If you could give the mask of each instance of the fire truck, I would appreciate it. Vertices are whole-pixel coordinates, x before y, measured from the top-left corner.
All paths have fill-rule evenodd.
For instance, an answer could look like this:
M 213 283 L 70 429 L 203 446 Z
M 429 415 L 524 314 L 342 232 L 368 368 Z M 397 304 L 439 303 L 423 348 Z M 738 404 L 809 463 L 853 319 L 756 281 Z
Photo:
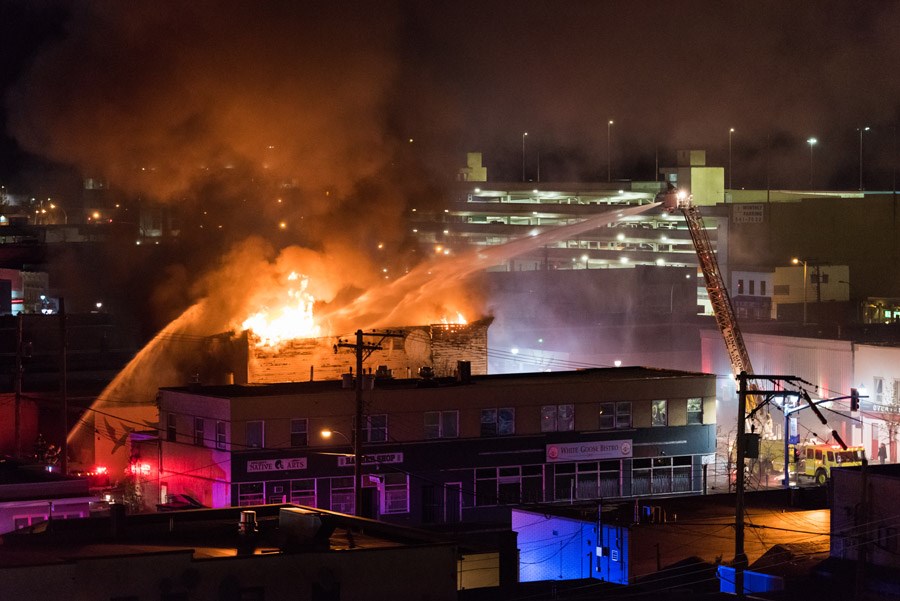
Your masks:
M 849 447 L 845 450 L 838 445 L 818 444 L 805 447 L 802 457 L 804 465 L 803 472 L 806 476 L 814 478 L 816 483 L 822 485 L 829 479 L 832 467 L 848 467 L 862 465 L 865 452 L 863 446 L 855 446 Z

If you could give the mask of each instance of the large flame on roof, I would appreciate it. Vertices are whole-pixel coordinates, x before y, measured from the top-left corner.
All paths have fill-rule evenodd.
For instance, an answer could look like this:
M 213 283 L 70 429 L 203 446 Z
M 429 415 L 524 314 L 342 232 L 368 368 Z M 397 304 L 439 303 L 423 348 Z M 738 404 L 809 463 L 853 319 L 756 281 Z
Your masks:
M 449 318 L 445 316 L 441 318 L 440 323 L 447 325 L 467 325 L 468 322 L 461 312 L 457 312 L 455 317 L 451 317 Z
M 272 309 L 265 307 L 242 322 L 242 329 L 251 331 L 255 338 L 255 345 L 262 347 L 277 347 L 289 340 L 318 337 L 321 329 L 314 319 L 313 308 L 315 299 L 307 290 L 309 282 L 307 277 L 291 272 L 288 278 L 289 285 L 287 291 L 288 302 L 280 308 Z

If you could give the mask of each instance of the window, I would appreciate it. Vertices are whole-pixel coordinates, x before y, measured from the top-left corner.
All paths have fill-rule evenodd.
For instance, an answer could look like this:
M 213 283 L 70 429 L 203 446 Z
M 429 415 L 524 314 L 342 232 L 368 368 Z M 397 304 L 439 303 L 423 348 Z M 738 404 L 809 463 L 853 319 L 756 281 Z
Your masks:
M 387 414 L 379 414 L 377 415 L 371 415 L 366 417 L 366 422 L 363 435 L 364 442 L 383 442 L 387 441 Z
M 790 285 L 786 284 L 782 284 L 780 285 L 776 284 L 773 288 L 773 294 L 776 296 L 785 296 L 790 295 Z
M 761 280 L 763 281 L 760 281 L 760 295 L 762 296 L 766 296 L 767 290 L 767 283 L 765 280 Z
M 667 400 L 653 400 L 651 403 L 651 426 L 655 427 L 660 426 L 667 426 Z
M 611 403 L 611 402 L 600 404 L 599 416 L 598 429 L 627 429 L 631 427 L 631 402 L 627 401 Z
M 883 378 L 879 377 L 874 377 L 875 401 L 876 404 L 884 404 L 884 382 Z
M 481 436 L 503 436 L 515 434 L 515 408 L 500 408 L 498 409 L 482 409 L 481 414 Z
M 448 411 L 437 411 L 425 412 L 424 417 L 424 433 L 426 439 L 450 438 L 458 438 L 458 410 L 450 410 Z
M 225 422 L 217 421 L 216 424 L 216 448 L 219 450 L 226 450 L 226 426 Z
M 290 503 L 295 504 L 316 507 L 316 483 L 315 479 L 291 480 L 290 489 Z
M 662 494 L 674 492 L 690 492 L 692 488 L 692 456 L 680 456 L 678 457 L 659 457 L 651 459 L 637 459 L 633 460 L 632 483 L 632 495 L 637 496 L 652 494 Z
M 257 482 L 255 483 L 241 483 L 238 487 L 238 505 L 243 506 L 264 504 L 264 482 Z
M 565 405 L 550 405 L 541 407 L 541 432 L 567 431 L 574 431 L 574 404 L 567 404 Z
M 403 473 L 385 473 L 383 476 L 383 494 L 382 513 L 386 514 L 409 513 L 409 495 L 408 476 Z
M 247 448 L 264 448 L 264 421 L 251 421 L 246 423 L 246 444 Z
M 744 293 L 744 280 L 742 279 L 738 279 L 737 292 L 738 296 Z
M 195 417 L 194 420 L 194 444 L 198 446 L 205 446 L 204 431 L 204 422 L 203 418 Z
M 749 295 L 751 295 L 751 296 L 755 294 L 755 280 L 750 280 L 749 283 Z
M 702 398 L 689 398 L 687 401 L 687 424 L 690 425 L 703 424 L 703 407 Z
M 543 465 L 528 465 L 522 466 L 480 468 L 476 469 L 476 496 L 475 503 L 479 506 L 542 502 L 544 497 L 543 486 Z
M 177 421 L 176 414 L 172 413 L 168 413 L 167 418 L 166 440 L 169 442 L 176 442 L 177 436 L 177 431 L 176 427 Z
M 591 499 L 621 496 L 620 461 L 596 461 L 555 465 L 555 499 L 560 500 Z
M 36 515 L 22 516 L 15 516 L 13 521 L 15 529 L 20 529 L 32 525 L 47 521 L 49 517 L 47 514 L 34 514 Z
M 354 479 L 352 476 L 344 477 L 331 478 L 331 487 L 330 510 L 348 514 L 353 514 L 355 501 L 354 484 Z
M 308 424 L 307 419 L 304 418 L 300 419 L 291 419 L 290 444 L 291 447 L 303 447 L 308 445 Z

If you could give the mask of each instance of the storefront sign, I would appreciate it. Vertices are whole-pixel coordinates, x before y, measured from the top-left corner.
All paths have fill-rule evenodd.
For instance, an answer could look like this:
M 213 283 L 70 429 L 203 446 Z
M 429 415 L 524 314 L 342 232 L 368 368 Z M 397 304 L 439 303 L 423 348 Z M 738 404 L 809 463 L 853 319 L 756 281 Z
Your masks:
M 386 464 L 403 463 L 403 453 L 380 453 L 382 454 L 367 455 L 363 455 L 363 465 L 378 464 Z M 355 463 L 355 457 L 351 455 L 352 456 L 342 456 L 338 457 L 338 466 L 342 467 L 349 466 L 353 466 Z
M 307 468 L 307 457 L 298 457 L 296 458 L 286 458 L 259 460 L 249 460 L 247 463 L 247 473 L 289 470 L 301 470 Z
M 546 446 L 546 461 L 551 462 L 607 459 L 617 459 L 628 458 L 632 456 L 632 440 L 613 440 L 605 441 L 556 444 L 550 444 Z

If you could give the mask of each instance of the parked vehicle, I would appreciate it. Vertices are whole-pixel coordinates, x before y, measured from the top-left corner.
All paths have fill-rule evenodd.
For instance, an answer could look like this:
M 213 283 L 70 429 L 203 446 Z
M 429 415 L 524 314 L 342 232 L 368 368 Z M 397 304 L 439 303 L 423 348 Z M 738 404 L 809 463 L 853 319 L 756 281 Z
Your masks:
M 837 445 L 818 444 L 805 447 L 804 452 L 804 475 L 814 478 L 817 484 L 824 485 L 831 476 L 831 468 L 836 467 L 861 466 L 865 457 L 865 452 L 862 446 L 849 447 L 845 450 Z

